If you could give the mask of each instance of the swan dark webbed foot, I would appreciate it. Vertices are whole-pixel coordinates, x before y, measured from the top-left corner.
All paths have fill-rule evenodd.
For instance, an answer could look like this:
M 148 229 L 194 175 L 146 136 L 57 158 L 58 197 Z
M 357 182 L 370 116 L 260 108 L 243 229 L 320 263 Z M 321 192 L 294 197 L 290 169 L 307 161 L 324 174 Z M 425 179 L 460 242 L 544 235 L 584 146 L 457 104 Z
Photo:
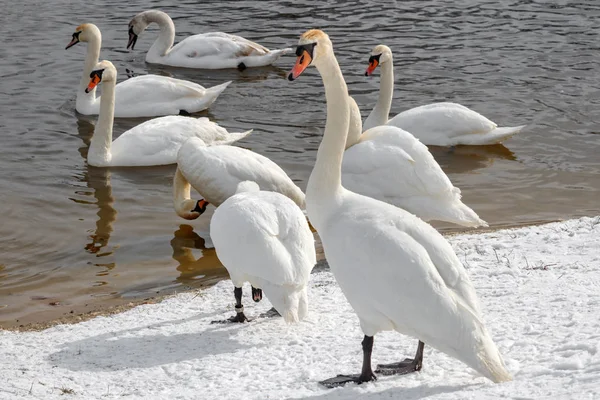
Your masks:
M 333 388 L 337 387 L 342 386 L 348 383 L 352 383 L 360 384 L 366 382 L 373 381 L 378 378 L 371 372 L 370 374 L 363 376 L 362 374 L 358 375 L 337 375 L 336 377 L 321 381 L 319 383 L 324 386 L 328 388 Z
M 372 381 L 377 379 L 376 375 L 372 372 L 371 365 L 371 358 L 374 339 L 373 336 L 369 336 L 365 335 L 362 342 L 363 354 L 363 360 L 362 371 L 360 375 L 338 375 L 335 377 L 319 382 L 322 385 L 329 388 L 334 388 L 352 382 L 359 384 L 366 382 Z
M 239 312 L 236 312 L 236 315 L 232 317 L 228 318 L 228 320 L 226 321 L 237 323 L 250 322 L 250 321 L 245 315 L 243 312 L 243 311 Z
M 236 301 L 235 309 L 236 311 L 236 315 L 225 320 L 212 321 L 211 324 L 220 323 L 226 323 L 233 322 L 237 323 L 250 322 L 250 320 L 245 316 L 244 312 L 244 308 L 241 302 L 242 294 L 242 287 L 234 287 L 234 294 Z
M 383 375 L 403 375 L 419 371 L 422 369 L 423 356 L 424 342 L 419 341 L 417 352 L 414 359 L 406 359 L 400 362 L 389 364 L 379 364 L 377 367 L 376 372 Z
M 262 290 L 258 288 L 254 288 L 252 285 L 252 297 L 255 303 L 256 302 L 260 302 L 262 299 L 263 293 L 262 295 Z
M 192 116 L 190 115 L 192 114 L 187 111 L 183 109 L 180 109 L 179 111 L 179 115 L 182 116 Z
M 239 71 L 243 71 L 248 68 L 247 67 L 243 62 L 240 62 L 237 67 L 237 68 Z

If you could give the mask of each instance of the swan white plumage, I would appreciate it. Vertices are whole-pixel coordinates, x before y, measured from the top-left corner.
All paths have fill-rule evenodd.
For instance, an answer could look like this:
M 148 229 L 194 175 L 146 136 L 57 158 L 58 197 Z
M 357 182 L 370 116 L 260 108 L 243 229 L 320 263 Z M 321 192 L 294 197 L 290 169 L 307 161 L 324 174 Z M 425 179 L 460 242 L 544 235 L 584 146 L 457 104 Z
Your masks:
M 267 191 L 259 191 L 259 186 L 254 182 L 246 181 L 239 184 L 235 195 L 231 196 L 216 209 L 210 223 L 210 233 L 217 255 L 229 273 L 234 286 L 236 316 L 231 318 L 231 322 L 242 322 L 247 321 L 241 300 L 243 283 L 247 281 L 252 284 L 254 298 L 258 289 L 262 289 L 269 300 L 286 322 L 297 322 L 306 316 L 308 308 L 307 285 L 310 274 L 316 262 L 316 255 L 313 236 L 303 212 L 291 199 L 279 193 Z
M 86 90 L 91 92 L 101 81 L 103 85 L 103 93 L 98 120 L 90 145 L 88 153 L 88 165 L 103 167 L 112 166 L 147 166 L 172 164 L 176 162 L 177 153 L 181 145 L 188 139 L 192 137 L 200 138 L 209 145 L 220 144 L 229 144 L 246 136 L 253 131 L 232 133 L 205 118 L 196 118 L 180 116 L 166 116 L 153 119 L 138 125 L 120 135 L 116 140 L 112 141 L 112 134 L 114 118 L 115 88 L 117 72 L 113 64 L 109 61 L 104 60 L 97 64 L 95 68 L 90 74 L 90 81 Z
M 521 131 L 526 125 L 511 127 L 501 127 L 482 115 L 466 107 L 456 103 L 446 102 L 434 103 L 413 108 L 400 113 L 388 120 L 393 95 L 394 83 L 393 60 L 391 49 L 384 45 L 378 45 L 373 49 L 365 75 L 370 76 L 379 64 L 381 68 L 380 92 L 377 103 L 365 121 L 364 126 L 365 130 L 381 125 L 392 125 L 408 131 L 426 145 L 446 146 L 461 145 L 487 145 L 500 143 Z
M 327 101 L 327 118 L 324 135 L 318 150 L 316 163 L 309 179 L 306 195 L 307 215 L 322 239 L 325 256 L 343 292 L 358 316 L 364 333 L 363 348 L 364 355 L 362 373 L 357 376 L 340 376 L 321 382 L 330 387 L 353 381 L 358 383 L 376 379 L 370 366 L 374 334 L 384 330 L 394 330 L 417 338 L 420 342 L 415 360 L 391 365 L 380 365 L 378 371 L 386 374 L 407 373 L 421 369 L 423 342 L 465 363 L 494 382 L 506 381 L 511 379 L 500 354 L 484 324 L 475 291 L 462 264 L 445 238 L 431 226 L 415 216 L 395 206 L 346 190 L 341 184 L 341 166 L 349 125 L 348 91 L 329 37 L 321 30 L 310 30 L 302 35 L 296 52 L 298 58 L 289 76 L 290 80 L 296 79 L 309 65 L 314 64 L 322 77 Z
M 408 132 L 394 126 L 386 125 L 374 127 L 361 134 L 362 130 L 359 108 L 353 98 L 349 96 L 350 126 L 346 143 L 342 167 L 342 185 L 351 191 L 392 204 L 414 214 L 424 220 L 440 220 L 471 227 L 488 226 L 475 212 L 461 201 L 461 192 L 459 188 L 454 187 L 426 146 Z
M 198 112 L 208 108 L 231 82 L 227 82 L 207 89 L 196 83 L 164 76 L 148 74 L 131 78 L 117 84 L 115 94 L 115 117 L 147 117 L 171 115 L 176 115 L 183 111 L 190 113 Z M 98 62 L 102 39 L 100 31 L 95 24 L 87 23 L 78 26 L 72 36 L 71 42 L 67 45 L 67 49 L 80 42 L 88 42 L 83 72 L 76 100 L 76 110 L 80 113 L 86 115 L 98 115 L 100 107 L 101 97 L 96 97 L 95 89 L 87 93 L 85 92 L 89 79 L 89 74 Z
M 186 219 L 197 219 L 205 210 L 208 203 L 218 207 L 227 199 L 235 194 L 239 183 L 246 181 L 251 181 L 258 184 L 261 190 L 277 192 L 289 198 L 298 206 L 303 209 L 305 205 L 305 196 L 302 191 L 277 164 L 266 157 L 246 149 L 234 146 L 213 146 L 207 147 L 201 139 L 191 138 L 182 145 L 177 156 L 178 168 L 174 176 L 173 187 L 174 209 L 179 216 Z M 196 201 L 190 198 L 191 186 L 202 195 L 204 199 Z
M 148 10 L 138 14 L 129 22 L 129 41 L 127 47 L 133 50 L 138 37 L 151 23 L 158 23 L 160 30 L 159 36 L 149 50 L 146 56 L 146 62 L 151 63 L 180 67 L 206 69 L 215 69 L 256 67 L 269 65 L 276 61 L 280 56 L 291 51 L 290 48 L 275 50 L 270 50 L 261 45 L 239 36 L 220 32 L 213 32 L 189 36 L 174 46 L 175 28 L 173 21 L 166 13 L 158 10 Z

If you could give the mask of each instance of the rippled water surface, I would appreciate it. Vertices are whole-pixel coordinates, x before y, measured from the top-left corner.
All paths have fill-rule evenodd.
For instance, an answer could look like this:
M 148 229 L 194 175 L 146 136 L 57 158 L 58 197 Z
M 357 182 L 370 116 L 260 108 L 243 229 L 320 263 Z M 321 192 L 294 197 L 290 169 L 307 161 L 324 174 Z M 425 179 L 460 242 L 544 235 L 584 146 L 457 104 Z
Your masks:
M 103 32 L 102 58 L 112 60 L 124 80 L 126 67 L 138 74 L 157 73 L 192 80 L 207 86 L 234 81 L 205 115 L 232 130 L 255 128 L 255 132 L 238 144 L 271 158 L 305 189 L 325 122 L 323 86 L 314 68 L 293 84 L 283 78 L 294 62 L 294 56 L 281 58 L 274 67 L 245 70 L 206 71 L 178 69 L 146 64 L 143 57 L 158 33 L 155 27 L 141 36 L 134 52 L 125 51 L 128 21 L 138 12 L 157 7 L 171 14 L 177 29 L 176 41 L 191 34 L 218 30 L 239 34 L 271 48 L 292 46 L 307 28 L 323 28 L 330 35 L 350 89 L 366 118 L 377 97 L 379 74 L 367 79 L 363 74 L 371 47 L 382 42 L 394 50 L 396 83 L 392 114 L 415 106 L 437 101 L 455 101 L 470 107 L 502 125 L 530 125 L 503 146 L 430 148 L 455 185 L 462 189 L 465 201 L 493 226 L 517 225 L 599 213 L 600 157 L 598 152 L 600 112 L 600 59 L 598 50 L 600 6 L 597 2 L 537 1 L 328 1 L 148 1 L 108 2 L 38 1 L 2 2 L 0 56 L 1 147 L 0 158 L 0 327 L 48 319 L 75 309 L 208 284 L 226 275 L 209 243 L 207 216 L 191 223 L 178 218 L 171 207 L 171 183 L 174 167 L 104 169 L 87 166 L 86 152 L 96 119 L 78 115 L 73 108 L 85 52 L 85 43 L 64 50 L 77 24 L 93 21 Z M 120 120 L 115 121 L 115 136 L 143 120 Z M 452 229 L 451 224 L 434 224 L 441 229 Z

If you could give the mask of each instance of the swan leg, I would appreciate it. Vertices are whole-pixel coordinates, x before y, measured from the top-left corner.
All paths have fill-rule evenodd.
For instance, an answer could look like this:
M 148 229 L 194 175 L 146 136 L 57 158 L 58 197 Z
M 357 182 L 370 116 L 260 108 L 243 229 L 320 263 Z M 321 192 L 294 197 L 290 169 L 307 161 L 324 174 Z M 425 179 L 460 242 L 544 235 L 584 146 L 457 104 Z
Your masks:
M 244 309 L 241 301 L 242 297 L 242 287 L 234 287 L 234 294 L 236 301 L 235 310 L 236 308 L 236 315 L 225 320 L 219 320 L 210 322 L 214 324 L 217 323 L 223 323 L 234 322 L 238 323 L 249 322 L 251 321 L 246 317 L 244 313 Z
M 374 337 L 365 335 L 362 342 L 363 352 L 363 363 L 361 375 L 338 375 L 335 377 L 319 382 L 320 384 L 329 388 L 332 388 L 344 385 L 347 383 L 352 382 L 359 384 L 377 379 L 372 370 L 371 365 L 371 359 Z
M 256 288 L 252 286 L 252 297 L 255 303 L 256 302 L 260 302 L 262 299 L 262 289 L 258 288 Z
M 418 348 L 414 359 L 406 359 L 400 362 L 389 364 L 379 364 L 377 367 L 376 372 L 385 375 L 401 375 L 408 374 L 413 372 L 420 371 L 422 367 L 423 357 L 424 343 L 419 340 Z
M 179 115 L 182 116 L 191 116 L 191 114 L 187 111 L 183 109 L 180 109 L 179 111 Z

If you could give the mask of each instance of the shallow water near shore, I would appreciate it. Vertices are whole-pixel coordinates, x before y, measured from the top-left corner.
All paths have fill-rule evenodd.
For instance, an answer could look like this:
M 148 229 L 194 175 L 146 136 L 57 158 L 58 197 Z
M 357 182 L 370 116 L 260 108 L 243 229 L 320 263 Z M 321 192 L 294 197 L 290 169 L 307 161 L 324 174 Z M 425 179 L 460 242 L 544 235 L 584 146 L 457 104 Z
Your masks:
M 379 72 L 368 79 L 363 75 L 371 48 L 382 42 L 394 50 L 396 83 L 392 114 L 416 106 L 437 101 L 454 101 L 474 109 L 502 126 L 529 124 L 525 130 L 502 145 L 430 149 L 454 184 L 462 189 L 464 201 L 494 228 L 599 214 L 600 158 L 598 151 L 600 108 L 599 56 L 597 50 L 599 5 L 511 1 L 465 1 L 458 4 L 436 1 L 372 2 L 261 2 L 257 1 L 193 2 L 129 2 L 117 5 L 102 0 L 87 4 L 25 1 L 6 8 L 2 26 L 0 95 L 2 138 L 0 159 L 0 328 L 52 319 L 62 315 L 211 284 L 228 275 L 218 261 L 208 235 L 209 214 L 192 223 L 178 218 L 172 209 L 171 182 L 175 166 L 144 168 L 93 168 L 86 164 L 86 154 L 96 118 L 78 115 L 73 108 L 83 63 L 85 43 L 64 51 L 77 24 L 93 21 L 103 32 L 102 58 L 110 59 L 119 70 L 120 81 L 127 78 L 126 68 L 137 74 L 154 73 L 192 80 L 208 87 L 230 80 L 234 81 L 207 112 L 199 112 L 231 130 L 255 129 L 254 133 L 237 144 L 275 160 L 304 190 L 326 120 L 322 82 L 313 68 L 293 84 L 284 79 L 294 62 L 294 56 L 283 57 L 274 66 L 256 69 L 209 71 L 172 68 L 146 64 L 143 57 L 158 33 L 154 27 L 141 35 L 134 52 L 126 51 L 128 21 L 138 12 L 153 6 L 171 14 L 177 30 L 176 41 L 191 34 L 218 30 L 241 35 L 271 48 L 291 47 L 307 28 L 320 27 L 331 36 L 350 91 L 366 118 L 377 97 Z M 115 136 L 144 120 L 139 118 L 115 120 Z M 459 228 L 450 224 L 435 223 L 444 233 Z

